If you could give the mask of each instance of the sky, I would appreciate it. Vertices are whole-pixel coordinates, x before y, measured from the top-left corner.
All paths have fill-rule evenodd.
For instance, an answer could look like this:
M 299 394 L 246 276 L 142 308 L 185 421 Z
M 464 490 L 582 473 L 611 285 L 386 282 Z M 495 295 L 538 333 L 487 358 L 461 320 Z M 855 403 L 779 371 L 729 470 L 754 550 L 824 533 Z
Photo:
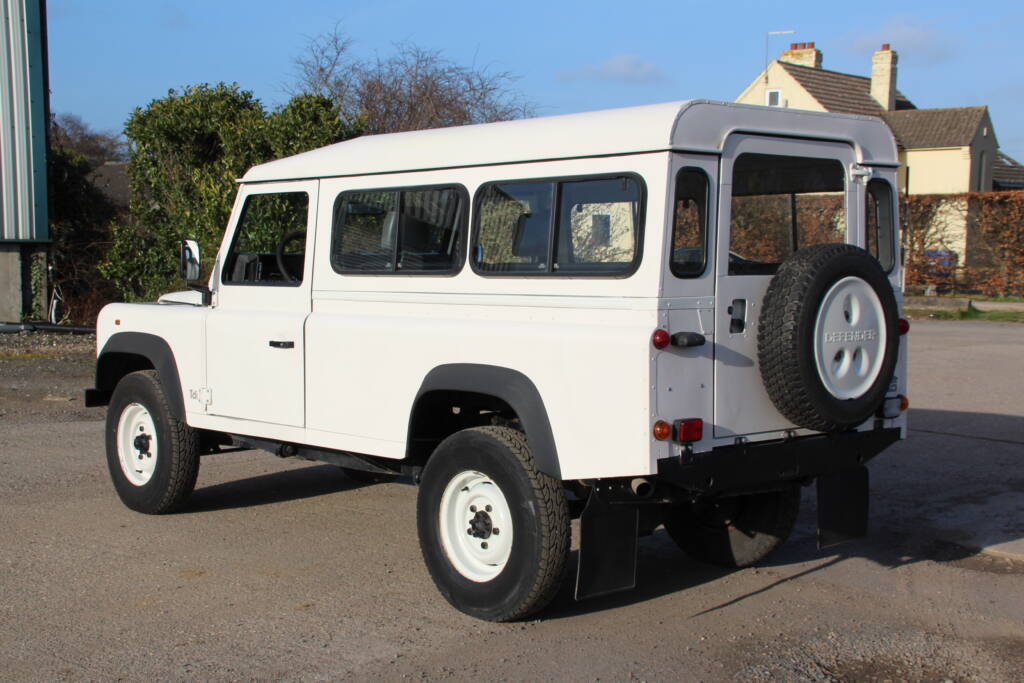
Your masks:
M 519 0 L 490 4 L 485 2 L 392 0 L 201 0 L 48 0 L 49 62 L 52 112 L 77 114 L 95 129 L 121 131 L 131 112 L 174 89 L 201 83 L 234 82 L 255 94 L 268 109 L 285 103 L 298 76 L 293 61 L 305 53 L 310 40 L 336 26 L 352 40 L 352 56 L 370 59 L 392 55 L 396 43 L 405 42 L 438 51 L 457 64 L 516 75 L 515 87 L 541 116 L 692 98 L 732 100 L 761 72 L 767 55 L 773 59 L 792 42 L 816 42 L 826 69 L 869 76 L 871 53 L 887 42 L 899 55 L 897 87 L 920 108 L 988 105 L 1000 149 L 1024 164 L 1024 51 L 1021 44 L 1024 1 L 993 0 L 984 3 L 913 0 L 909 2 L 746 2 Z

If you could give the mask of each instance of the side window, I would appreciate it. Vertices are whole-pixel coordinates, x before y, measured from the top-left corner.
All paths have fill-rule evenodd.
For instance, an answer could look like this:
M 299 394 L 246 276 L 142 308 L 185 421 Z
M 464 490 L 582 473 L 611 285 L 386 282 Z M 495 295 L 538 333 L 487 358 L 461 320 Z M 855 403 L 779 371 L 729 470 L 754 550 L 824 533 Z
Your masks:
M 692 168 L 684 168 L 677 174 L 670 269 L 676 277 L 693 277 L 701 274 L 704 270 L 706 262 L 707 236 L 707 210 L 709 186 L 708 178 L 703 171 Z
M 883 268 L 887 272 L 891 271 L 895 264 L 894 251 L 893 193 L 891 185 L 886 181 L 875 179 L 868 183 L 866 199 L 866 223 L 865 228 L 868 251 L 878 259 Z
M 641 232 L 642 186 L 637 178 L 624 176 L 580 180 L 495 183 L 485 185 L 478 191 L 475 242 L 472 250 L 474 269 L 485 274 L 553 274 L 622 275 L 633 271 L 639 259 Z
M 302 283 L 309 199 L 305 192 L 256 194 L 246 197 L 232 246 L 227 257 L 222 279 L 225 284 L 268 285 L 297 285 Z
M 784 259 L 796 249 L 820 243 L 844 242 L 846 237 L 845 198 L 845 172 L 841 163 L 834 159 L 744 153 L 737 158 L 733 167 L 729 255 L 729 275 L 752 275 L 773 274 Z
M 461 267 L 461 241 L 465 193 L 456 187 L 349 192 L 339 195 L 335 207 L 332 238 L 331 263 L 335 271 L 341 273 L 409 273 L 413 272 L 452 273 Z

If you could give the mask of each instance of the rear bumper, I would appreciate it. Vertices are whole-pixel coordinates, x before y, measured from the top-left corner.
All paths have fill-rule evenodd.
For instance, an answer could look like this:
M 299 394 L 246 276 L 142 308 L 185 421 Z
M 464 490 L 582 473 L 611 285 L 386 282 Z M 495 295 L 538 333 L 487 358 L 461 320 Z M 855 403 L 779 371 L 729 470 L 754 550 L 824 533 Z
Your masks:
M 658 460 L 658 476 L 660 480 L 699 494 L 711 494 L 754 489 L 783 482 L 806 481 L 861 466 L 900 438 L 900 429 L 894 428 L 867 431 L 805 436 L 782 440 L 737 444 L 715 448 L 710 452 L 676 458 Z

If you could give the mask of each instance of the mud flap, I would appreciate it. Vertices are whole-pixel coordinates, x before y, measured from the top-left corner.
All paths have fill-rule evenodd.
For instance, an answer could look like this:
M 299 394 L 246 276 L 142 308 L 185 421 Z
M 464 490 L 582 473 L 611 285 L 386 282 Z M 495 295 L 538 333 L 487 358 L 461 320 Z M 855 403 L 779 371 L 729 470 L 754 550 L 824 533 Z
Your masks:
M 861 466 L 843 469 L 817 478 L 818 548 L 825 548 L 850 540 L 866 536 L 867 532 L 869 489 L 869 479 L 867 467 Z
M 636 505 L 603 501 L 592 492 L 580 519 L 580 546 L 576 579 L 575 598 L 580 600 L 635 588 L 636 577 L 639 512 Z

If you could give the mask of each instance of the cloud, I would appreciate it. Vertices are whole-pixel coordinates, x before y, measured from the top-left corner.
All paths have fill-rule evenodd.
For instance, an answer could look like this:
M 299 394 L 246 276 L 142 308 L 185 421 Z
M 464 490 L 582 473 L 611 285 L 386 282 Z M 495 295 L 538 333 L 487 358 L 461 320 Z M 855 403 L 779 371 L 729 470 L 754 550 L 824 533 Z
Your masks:
M 905 14 L 892 17 L 878 31 L 853 35 L 848 39 L 851 50 L 857 53 L 871 53 L 879 49 L 883 43 L 890 43 L 893 49 L 900 53 L 901 60 L 908 59 L 916 63 L 926 65 L 935 65 L 950 61 L 955 56 L 956 48 L 955 41 L 941 28 L 932 21 Z
M 561 71 L 557 73 L 557 78 L 562 81 L 585 80 L 595 80 L 612 81 L 635 84 L 643 84 L 667 81 L 667 77 L 655 63 L 644 60 L 639 55 L 624 54 L 614 56 L 600 63 L 587 65 L 580 69 L 572 71 Z

